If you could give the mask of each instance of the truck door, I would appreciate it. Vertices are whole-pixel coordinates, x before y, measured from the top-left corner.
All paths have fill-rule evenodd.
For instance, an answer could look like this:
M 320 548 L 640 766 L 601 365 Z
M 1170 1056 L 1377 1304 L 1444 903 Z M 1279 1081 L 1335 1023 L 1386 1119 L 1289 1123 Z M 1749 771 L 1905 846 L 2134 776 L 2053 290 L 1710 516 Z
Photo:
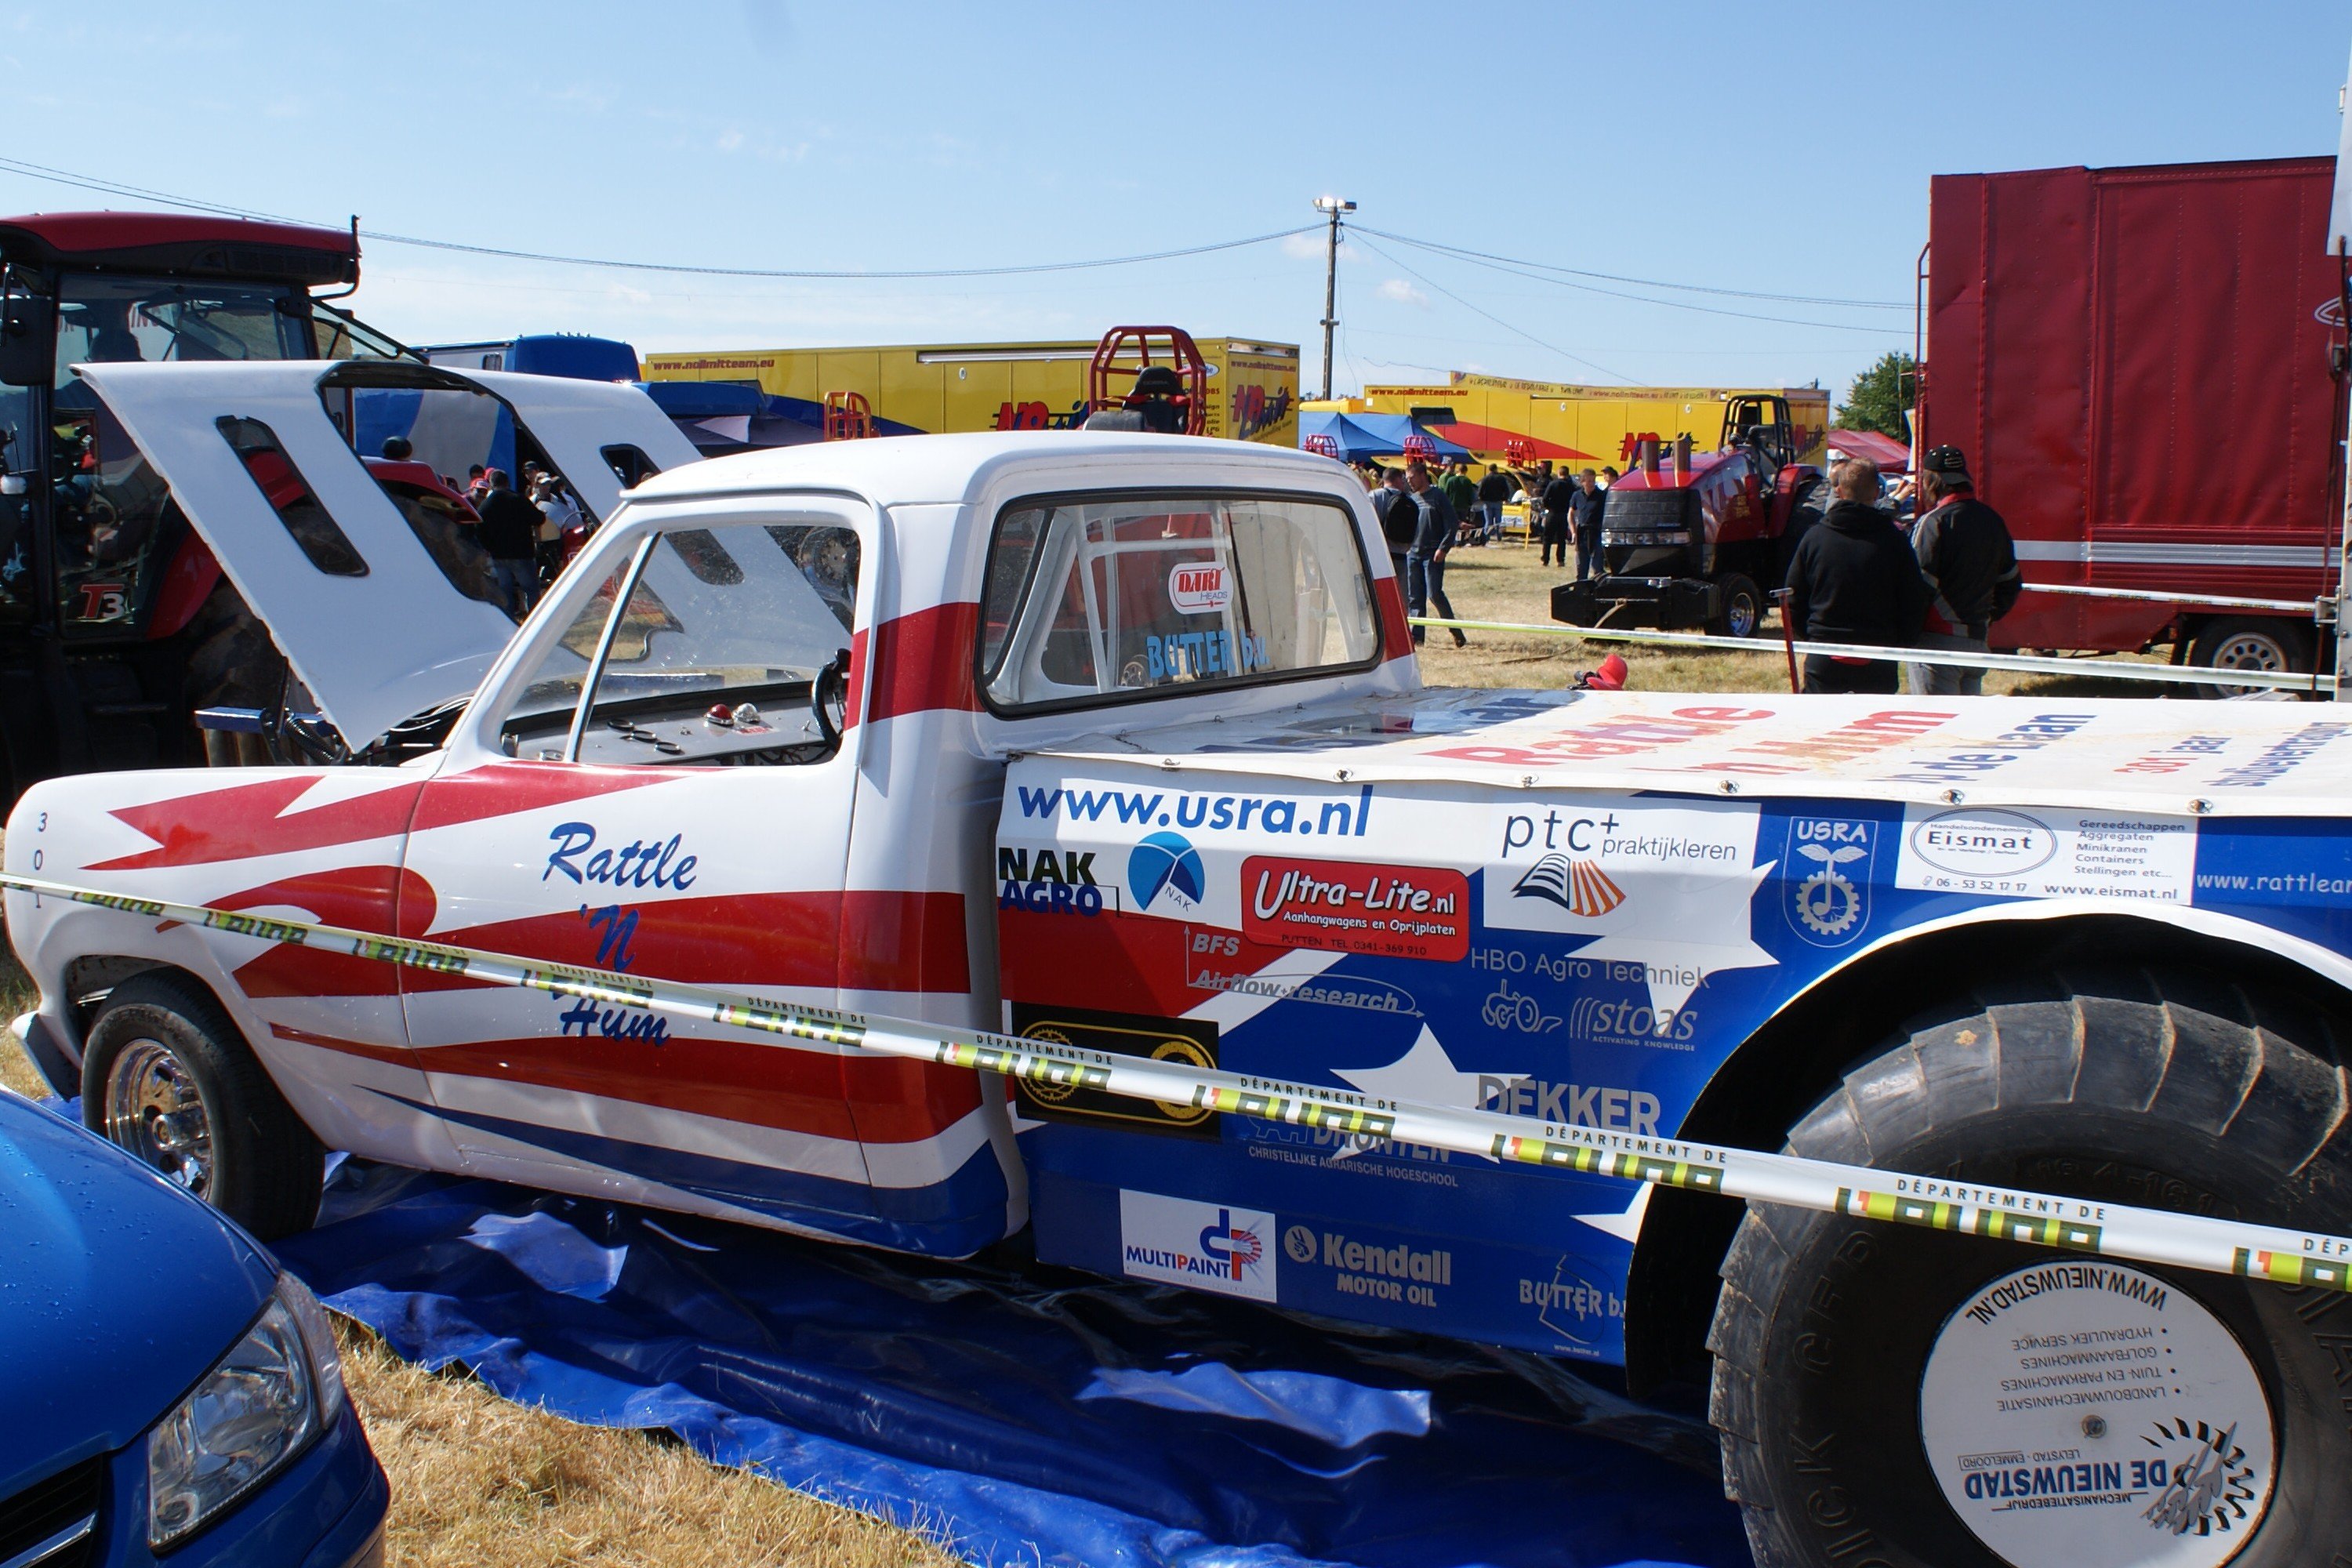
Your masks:
M 471 762 L 460 754 L 425 786 L 409 840 L 407 886 L 431 888 L 430 910 L 404 910 L 404 930 L 472 947 L 834 1005 L 845 962 L 866 959 L 844 884 L 857 772 L 836 701 L 865 595 L 871 519 L 861 504 L 694 502 L 628 542 L 616 538 L 532 625 L 540 645 L 493 693 L 498 751 Z M 436 1104 L 471 1168 L 515 1180 L 721 1215 L 782 1219 L 862 1239 L 893 1241 L 893 1216 L 871 1188 L 837 1051 L 808 1042 L 762 1039 L 663 1015 L 407 973 L 407 1023 Z

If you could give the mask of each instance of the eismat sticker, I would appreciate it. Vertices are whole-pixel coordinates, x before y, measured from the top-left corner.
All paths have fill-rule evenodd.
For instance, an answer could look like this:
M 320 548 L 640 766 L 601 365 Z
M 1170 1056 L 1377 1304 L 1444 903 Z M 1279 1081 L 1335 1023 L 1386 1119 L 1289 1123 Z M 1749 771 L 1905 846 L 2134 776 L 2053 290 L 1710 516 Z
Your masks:
M 2091 897 L 2186 903 L 2196 862 L 2197 825 L 2189 818 L 2007 807 L 1936 809 L 1914 805 L 1906 810 L 1895 885 L 1905 889 L 2018 898 Z

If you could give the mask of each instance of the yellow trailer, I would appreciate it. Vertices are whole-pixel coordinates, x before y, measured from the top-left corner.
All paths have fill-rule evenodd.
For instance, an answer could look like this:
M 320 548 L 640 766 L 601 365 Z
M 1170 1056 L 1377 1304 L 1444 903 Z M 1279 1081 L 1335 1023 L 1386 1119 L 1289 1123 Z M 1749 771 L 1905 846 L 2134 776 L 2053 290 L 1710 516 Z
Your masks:
M 1734 395 L 1758 393 L 1785 396 L 1799 434 L 1800 461 L 1819 462 L 1831 415 L 1830 395 L 1818 387 L 1606 387 L 1530 382 L 1456 372 L 1444 384 L 1367 386 L 1360 402 L 1368 412 L 1408 415 L 1432 432 L 1471 448 L 1483 461 L 1627 467 L 1639 442 L 1647 437 L 1665 443 L 1688 433 L 1702 450 L 1714 447 L 1721 436 L 1725 403 Z
M 709 351 L 645 355 L 643 373 L 648 381 L 707 381 L 747 384 L 793 404 L 821 405 L 826 393 L 862 393 L 884 434 L 1069 426 L 1086 416 L 1089 366 L 1097 345 L 1092 341 Z M 1258 340 L 1196 339 L 1209 375 L 1205 434 L 1292 446 L 1297 442 L 1298 347 Z

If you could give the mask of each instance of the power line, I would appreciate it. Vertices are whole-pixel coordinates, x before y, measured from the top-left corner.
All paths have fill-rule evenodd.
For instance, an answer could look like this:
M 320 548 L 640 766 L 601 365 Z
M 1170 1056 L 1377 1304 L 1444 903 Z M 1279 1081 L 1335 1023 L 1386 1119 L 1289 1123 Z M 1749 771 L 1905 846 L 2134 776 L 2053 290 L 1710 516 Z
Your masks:
M 1633 285 L 1780 302 L 1908 310 L 1914 308 L 1910 302 L 1831 297 L 1819 297 L 1747 290 L 1609 274 L 1487 253 L 1437 242 L 1422 240 L 1356 225 L 1381 237 L 1459 256 Z
M 533 262 L 631 271 L 748 279 L 815 280 L 918 280 L 1047 273 L 1115 267 L 1172 259 L 1248 247 L 1316 231 L 1321 225 L 1307 225 L 1256 236 L 1128 256 L 1032 264 L 954 268 L 886 270 L 748 268 L 641 261 L 534 252 L 364 229 L 356 230 L 360 237 L 383 243 Z M 0 167 L 30 178 L 226 216 L 283 223 L 304 221 L 186 197 L 2 157 Z
M 1884 338 L 1907 335 L 1902 329 L 1888 327 L 1877 328 L 1735 310 L 1679 300 L 1663 300 L 1545 276 L 1513 266 L 1475 258 L 1474 254 L 1453 247 L 1392 235 L 1359 226 L 1353 232 L 1360 234 L 1377 233 L 1400 243 L 1507 274 L 1570 289 L 1666 308 L 1727 317 L 1860 333 Z
M 1368 238 L 1363 242 L 1368 248 L 1462 306 L 1554 353 L 1630 385 L 1634 379 L 1546 341 L 1471 302 L 1416 270 Z M 1360 226 L 1353 231 L 1360 235 L 1369 232 Z

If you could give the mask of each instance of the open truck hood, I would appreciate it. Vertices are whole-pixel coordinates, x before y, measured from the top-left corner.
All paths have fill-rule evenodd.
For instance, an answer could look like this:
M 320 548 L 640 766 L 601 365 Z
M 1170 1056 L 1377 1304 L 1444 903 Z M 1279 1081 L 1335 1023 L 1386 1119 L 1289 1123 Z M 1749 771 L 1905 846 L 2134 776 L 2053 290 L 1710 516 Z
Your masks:
M 2133 698 L 1937 698 L 1431 689 L 1410 696 L 1309 704 L 1287 712 L 1091 735 L 1036 749 L 1074 764 L 1117 763 L 1202 772 L 1350 783 L 1459 783 L 1507 788 L 1664 792 L 1731 798 L 1822 797 L 1973 807 L 2046 806 L 2171 816 L 2340 816 L 2352 794 L 2352 725 L 2335 706 L 2267 700 L 2192 704 Z
M 327 717 L 354 750 L 415 714 L 471 693 L 517 628 L 499 609 L 461 594 L 437 566 L 328 416 L 320 384 L 330 375 L 365 390 L 480 390 L 502 401 L 541 446 L 594 516 L 609 518 L 622 491 L 604 448 L 633 446 L 662 469 L 697 460 L 698 453 L 642 392 L 629 385 L 489 372 L 471 375 L 394 363 L 298 361 L 258 363 L 101 363 L 77 367 L 152 463 Z M 311 564 L 223 433 L 222 419 L 258 420 L 270 434 L 367 566 L 365 575 L 332 575 Z

